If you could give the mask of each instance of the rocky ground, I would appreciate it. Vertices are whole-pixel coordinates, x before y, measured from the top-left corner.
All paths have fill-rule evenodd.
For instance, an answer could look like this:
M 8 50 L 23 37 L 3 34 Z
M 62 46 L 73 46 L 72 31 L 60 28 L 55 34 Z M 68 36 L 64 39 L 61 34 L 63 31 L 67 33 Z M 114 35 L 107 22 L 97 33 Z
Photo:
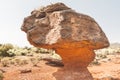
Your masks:
M 120 54 L 115 54 L 117 55 L 108 55 L 107 58 L 100 60 L 100 65 L 93 65 L 88 67 L 89 70 L 92 74 L 95 79 L 96 80 L 120 80 L 120 66 L 119 68 L 120 64 Z
M 0 47 L 0 80 L 56 80 L 54 75 L 57 70 L 62 67 L 63 67 L 60 56 L 59 57 L 56 53 L 55 55 L 55 51 L 51 50 L 42 49 L 38 49 L 34 47 L 29 48 L 27 47 L 24 48 L 14 47 L 12 49 L 10 43 L 9 45 L 7 44 L 6 46 L 4 45 Z M 111 47 L 104 49 L 95 51 L 96 53 L 96 57 L 94 61 L 88 66 L 89 71 L 91 72 L 94 78 L 94 80 L 120 80 L 120 48 L 118 47 Z M 7 48 L 9 47 L 10 49 Z
M 57 70 L 58 69 L 62 67 L 62 65 L 57 64 L 57 65 L 54 63 L 50 62 L 40 59 L 39 60 L 34 57 L 22 56 L 20 56 L 15 58 L 14 59 L 19 62 L 18 63 L 10 64 L 10 63 L 6 65 L 7 61 L 6 63 L 2 63 L 1 61 L 0 66 L 0 70 L 3 74 L 3 80 L 51 80 L 51 79 L 55 80 L 54 78 L 54 74 Z M 95 80 L 120 80 L 120 53 L 116 53 L 116 54 L 107 55 L 106 57 L 102 59 L 98 59 L 98 61 L 96 62 L 92 62 L 94 63 L 90 64 L 88 68 L 89 70 L 92 74 Z M 43 54 L 42 56 L 46 57 L 50 56 L 50 54 Z M 2 78 L 0 79 L 2 80 Z

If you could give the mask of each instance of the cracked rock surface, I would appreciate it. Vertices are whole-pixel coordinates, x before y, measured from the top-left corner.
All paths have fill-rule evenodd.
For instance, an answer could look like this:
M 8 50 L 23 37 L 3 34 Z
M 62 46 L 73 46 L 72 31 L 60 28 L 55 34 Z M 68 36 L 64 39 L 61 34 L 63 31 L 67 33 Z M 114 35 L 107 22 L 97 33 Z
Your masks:
M 106 36 L 100 27 L 94 19 L 89 16 L 77 12 L 66 6 L 65 4 L 61 3 L 55 3 L 39 9 L 32 11 L 30 16 L 26 17 L 21 28 L 25 33 L 26 31 L 28 41 L 33 45 L 37 47 L 41 47 L 49 49 L 54 49 L 62 58 L 63 64 L 64 62 L 64 67 L 59 69 L 58 70 L 57 72 L 53 73 L 53 77 L 54 76 L 56 80 L 93 80 L 93 79 L 87 68 L 87 67 L 92 60 L 93 62 L 93 60 L 95 56 L 94 50 L 104 48 L 109 46 L 109 44 L 108 40 Z
M 35 46 L 39 47 L 52 48 L 63 47 L 68 48 L 64 46 L 60 46 L 62 45 L 60 44 L 65 45 L 68 43 L 74 43 L 68 46 L 72 47 L 79 47 L 84 46 L 79 44 L 81 43 L 79 42 L 84 41 L 83 44 L 85 43 L 94 49 L 98 49 L 101 48 L 106 47 L 109 45 L 108 40 L 105 35 L 101 28 L 100 27 L 96 22 L 94 19 L 89 16 L 79 13 L 73 10 L 62 3 L 58 3 L 50 5 L 43 7 L 39 9 L 33 10 L 31 13 L 31 15 L 25 18 L 22 26 L 21 29 L 27 33 L 27 37 L 30 43 Z

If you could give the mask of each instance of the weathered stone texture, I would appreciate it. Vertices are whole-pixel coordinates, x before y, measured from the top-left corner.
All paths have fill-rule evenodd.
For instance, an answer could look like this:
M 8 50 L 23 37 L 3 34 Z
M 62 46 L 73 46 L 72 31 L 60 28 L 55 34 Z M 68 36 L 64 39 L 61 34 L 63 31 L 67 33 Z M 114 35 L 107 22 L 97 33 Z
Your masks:
M 24 22 L 21 29 L 27 33 L 28 40 L 29 40 L 32 45 L 44 47 L 43 45 L 51 46 L 51 48 L 56 48 L 60 44 L 67 43 L 78 42 L 76 46 L 75 44 L 75 47 L 81 47 L 81 43 L 80 45 L 79 42 L 84 41 L 86 41 L 93 49 L 97 49 L 101 48 L 106 47 L 109 45 L 108 40 L 105 35 L 104 33 L 99 26 L 95 21 L 94 19 L 86 15 L 79 13 L 78 13 L 61 3 L 57 3 L 57 4 L 50 5 L 41 9 L 36 10 L 32 11 L 30 16 L 26 17 L 24 20 Z M 71 45 L 70 45 L 71 47 L 73 46 Z
M 104 33 L 100 27 L 96 22 L 94 19 L 89 16 L 76 12 L 62 3 L 57 3 L 32 11 L 30 16 L 26 17 L 22 26 L 21 29 L 27 33 L 27 38 L 29 42 L 33 45 L 37 47 L 41 47 L 51 49 L 55 49 L 57 53 L 61 56 L 64 64 L 64 67 L 59 70 L 53 74 L 55 76 L 56 80 L 94 80 L 87 69 L 87 67 L 92 60 L 94 59 L 95 55 L 94 50 L 106 47 L 110 46 L 109 45 L 108 39 L 106 37 Z

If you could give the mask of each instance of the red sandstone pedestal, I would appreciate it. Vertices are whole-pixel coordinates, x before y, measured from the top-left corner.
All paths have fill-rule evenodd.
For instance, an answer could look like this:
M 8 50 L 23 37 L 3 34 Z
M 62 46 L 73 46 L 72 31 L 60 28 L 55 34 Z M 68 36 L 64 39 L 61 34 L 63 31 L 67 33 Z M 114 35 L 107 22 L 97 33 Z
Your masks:
M 100 27 L 94 19 L 89 16 L 79 13 L 76 12 L 62 3 L 55 3 L 39 9 L 37 10 L 32 11 L 31 15 L 25 18 L 23 24 L 21 28 L 23 31 L 27 33 L 27 38 L 29 42 L 33 45 L 37 47 L 41 47 L 49 49 L 53 49 L 57 51 L 55 52 L 60 55 L 62 58 L 64 65 L 64 67 L 59 69 L 57 72 L 53 73 L 54 77 L 55 75 L 56 80 L 93 80 L 93 79 L 91 75 L 87 69 L 87 67 L 92 60 L 94 59 L 95 55 L 93 50 L 98 49 L 99 49 L 110 46 L 108 40 L 106 36 Z
M 93 60 L 95 56 L 94 51 L 88 47 L 80 47 L 82 48 L 77 48 L 63 49 L 61 48 L 60 50 L 60 48 L 55 51 L 62 57 L 63 64 L 64 62 L 64 67 L 60 69 L 55 73 L 54 72 L 54 76 L 56 77 L 56 80 L 93 80 L 93 79 L 90 73 L 87 68 L 87 67 L 92 60 L 93 62 Z

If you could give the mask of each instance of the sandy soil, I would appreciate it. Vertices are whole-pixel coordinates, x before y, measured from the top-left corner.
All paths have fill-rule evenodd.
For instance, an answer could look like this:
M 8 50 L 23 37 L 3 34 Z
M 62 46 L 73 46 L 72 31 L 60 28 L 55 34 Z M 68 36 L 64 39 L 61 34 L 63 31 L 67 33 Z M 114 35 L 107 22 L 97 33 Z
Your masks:
M 89 66 L 88 68 L 90 72 L 91 72 L 95 79 L 106 80 L 120 80 L 120 55 L 118 54 L 114 55 L 110 55 L 106 57 L 109 57 L 103 60 L 101 60 L 100 64 L 101 62 L 101 64 L 97 66 Z
M 60 68 L 62 67 L 52 66 L 45 61 L 41 61 L 36 65 L 38 66 L 34 66 L 30 64 L 18 66 L 11 65 L 8 67 L 0 67 L 0 70 L 4 72 L 4 80 L 55 80 L 54 75 L 53 77 L 52 73 L 56 72 L 58 68 Z M 107 61 L 109 60 L 101 60 L 101 64 L 99 65 L 90 65 L 88 68 L 89 70 L 92 74 L 95 79 L 96 80 L 120 80 L 120 55 L 110 55 L 107 57 L 111 60 Z M 40 76 L 42 75 L 42 77 L 38 77 Z

